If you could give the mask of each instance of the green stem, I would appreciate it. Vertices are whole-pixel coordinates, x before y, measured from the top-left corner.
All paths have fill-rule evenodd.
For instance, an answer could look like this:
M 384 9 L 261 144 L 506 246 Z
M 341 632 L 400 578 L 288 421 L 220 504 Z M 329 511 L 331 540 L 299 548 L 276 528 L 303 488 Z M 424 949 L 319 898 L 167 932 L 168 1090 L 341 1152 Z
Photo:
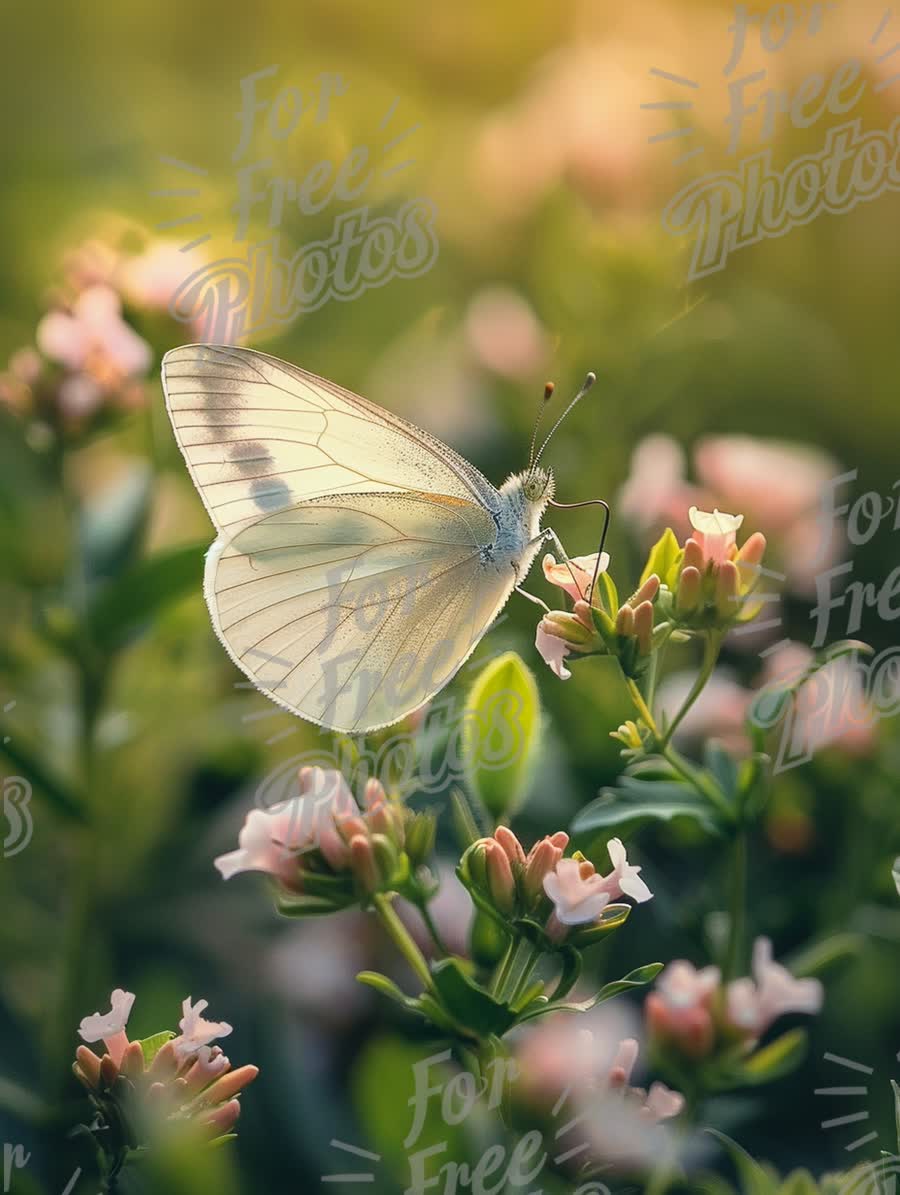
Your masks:
M 731 876 L 731 891 L 728 947 L 723 970 L 725 980 L 736 978 L 743 970 L 742 963 L 745 933 L 747 870 L 747 832 L 741 828 L 735 836 Z
M 518 948 L 518 942 L 510 938 L 507 947 L 499 967 L 495 973 L 491 985 L 491 993 L 499 999 L 508 980 L 513 961 Z
M 97 722 L 102 708 L 104 680 L 84 661 L 80 669 L 79 684 L 81 714 L 80 763 L 87 824 L 79 833 L 72 881 L 68 915 L 64 931 L 62 971 L 56 1015 L 51 1019 L 48 1037 L 47 1070 L 48 1095 L 53 1103 L 61 1098 L 69 1075 L 69 1061 L 79 1012 L 83 1013 L 81 997 L 85 976 L 89 969 L 86 962 L 93 925 L 96 900 L 98 864 L 97 806 L 94 788 L 96 776 L 95 745 Z
M 716 665 L 721 648 L 722 640 L 721 633 L 711 631 L 707 635 L 701 667 L 697 677 L 686 699 L 674 717 L 664 736 L 660 741 L 660 749 L 664 750 L 670 742 L 675 731 L 691 708 L 705 687 Z
M 446 957 L 450 953 L 439 932 L 430 912 L 427 899 L 423 897 L 417 905 L 427 929 L 438 952 L 442 957 Z
M 434 993 L 434 987 L 432 977 L 426 961 L 395 911 L 390 897 L 380 892 L 372 896 L 372 902 L 377 914 L 390 937 L 421 981 L 427 991 Z
M 540 951 L 534 946 L 529 944 L 522 968 L 515 982 L 508 1003 L 513 1004 L 522 995 L 529 980 L 540 958 Z
M 658 727 L 635 681 L 629 678 L 626 682 L 632 700 L 642 719 L 648 727 L 656 740 L 659 752 L 680 775 L 701 795 L 707 799 L 730 821 L 734 821 L 734 812 L 725 796 L 709 775 L 696 769 L 670 745 L 664 743 Z

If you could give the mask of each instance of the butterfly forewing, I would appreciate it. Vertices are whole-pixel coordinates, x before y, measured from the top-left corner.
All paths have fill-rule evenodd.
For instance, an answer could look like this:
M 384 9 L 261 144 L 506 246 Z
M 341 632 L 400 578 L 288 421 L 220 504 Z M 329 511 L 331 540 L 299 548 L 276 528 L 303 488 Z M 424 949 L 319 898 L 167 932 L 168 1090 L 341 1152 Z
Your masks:
M 499 505 L 498 493 L 477 470 L 446 445 L 364 399 L 329 382 L 269 356 L 241 348 L 198 345 L 171 350 L 163 361 L 163 382 L 174 430 L 194 481 L 217 528 L 232 532 L 259 515 L 283 509 L 305 498 L 334 493 L 425 491 L 471 501 L 496 511 Z

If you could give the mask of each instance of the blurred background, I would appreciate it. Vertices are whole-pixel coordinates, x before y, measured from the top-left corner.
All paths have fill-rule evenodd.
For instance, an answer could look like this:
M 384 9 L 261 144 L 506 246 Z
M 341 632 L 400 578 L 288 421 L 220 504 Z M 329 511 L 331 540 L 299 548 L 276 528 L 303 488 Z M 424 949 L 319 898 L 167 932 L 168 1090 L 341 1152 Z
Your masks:
M 497 484 L 525 462 L 533 415 L 548 377 L 566 399 L 591 368 L 600 380 L 549 453 L 561 501 L 606 497 L 615 510 L 608 545 L 620 593 L 636 583 L 649 545 L 667 522 L 683 534 L 689 504 L 735 511 L 771 539 L 773 625 L 729 643 L 713 695 L 684 729 L 697 740 L 713 732 L 740 750 L 748 693 L 777 673 L 776 642 L 812 643 L 817 574 L 841 562 L 880 592 L 896 564 L 897 405 L 898 201 L 892 191 L 735 251 L 720 270 L 689 282 L 693 242 L 662 227 L 665 205 L 686 186 L 770 147 L 775 169 L 822 148 L 829 128 L 858 117 L 863 131 L 888 130 L 900 107 L 883 4 L 843 0 L 816 22 L 813 5 L 749 29 L 741 63 L 728 75 L 734 9 L 719 3 L 502 5 L 323 4 L 183 5 L 166 10 L 140 0 L 128 5 L 13 6 L 5 12 L 3 254 L 0 258 L 0 543 L 0 666 L 6 838 L 0 870 L 0 1142 L 21 1143 L 32 1159 L 14 1178 L 22 1190 L 62 1192 L 81 1155 L 63 1131 L 84 1113 L 70 1070 L 80 1017 L 105 1007 L 113 986 L 135 991 L 134 1036 L 175 1027 L 185 995 L 209 999 L 211 1015 L 235 1025 L 227 1053 L 262 1070 L 244 1099 L 239 1141 L 216 1156 L 218 1190 L 302 1190 L 344 1166 L 332 1138 L 364 1145 L 387 1158 L 378 1189 L 402 1189 L 389 1167 L 408 1124 L 409 1061 L 428 1049 L 408 1023 L 353 980 L 364 966 L 404 972 L 362 913 L 309 923 L 277 920 L 263 881 L 245 875 L 223 885 L 210 860 L 231 846 L 258 793 L 289 781 L 303 752 L 334 750 L 331 738 L 279 711 L 245 683 L 213 635 L 201 593 L 202 555 L 214 536 L 172 439 L 157 374 L 164 351 L 203 337 L 223 294 L 203 271 L 277 234 L 284 259 L 331 235 L 340 216 L 365 204 L 370 218 L 393 217 L 412 199 L 433 203 L 437 258 L 415 278 L 376 261 L 368 289 L 255 331 L 245 341 L 335 380 L 442 436 Z M 716 1101 L 703 1118 L 779 1166 L 839 1167 L 894 1146 L 890 1079 L 898 1074 L 900 909 L 889 866 L 900 850 L 897 718 L 822 736 L 815 761 L 784 772 L 752 851 L 750 930 L 770 934 L 781 959 L 839 942 L 805 1066 L 780 1084 Z M 621 767 L 610 732 L 630 711 L 614 671 L 592 663 L 561 683 L 534 652 L 535 608 L 516 598 L 475 661 L 512 647 L 536 670 L 546 715 L 542 755 L 518 826 L 524 839 L 563 827 Z M 718 849 L 679 825 L 642 833 L 635 847 L 656 897 L 597 958 L 597 974 L 681 956 L 703 963 L 722 888 Z M 745 119 L 737 154 L 728 153 L 728 84 L 763 69 L 746 102 L 770 86 L 789 96 L 817 72 L 827 81 L 854 56 L 864 85 L 854 109 L 795 127 L 779 100 Z M 847 606 L 832 611 L 826 639 L 862 638 L 882 652 L 897 641 L 890 595 L 850 626 Z M 317 162 L 339 167 L 362 145 L 374 167 L 358 197 L 317 177 L 304 213 L 292 199 Z M 814 1090 L 844 1080 L 826 1052 L 872 1067 L 867 1095 L 824 1107 Z M 445 931 L 464 950 L 466 905 L 454 891 L 450 830 L 441 822 L 448 875 L 441 911 Z M 599 529 L 590 512 L 561 512 L 555 526 L 572 555 L 595 551 Z M 853 471 L 833 492 L 840 505 L 874 492 L 854 526 L 820 517 L 820 497 L 830 478 Z M 278 64 L 256 83 L 252 137 L 241 151 L 243 79 Z M 242 186 L 256 190 L 243 240 L 235 240 Z M 822 1129 L 821 1121 L 865 1110 L 867 1124 Z M 671 653 L 670 695 L 694 659 Z M 198 270 L 203 281 L 171 315 L 171 301 Z M 279 214 L 271 206 L 279 178 L 295 181 Z M 850 1155 L 845 1147 L 871 1127 L 880 1135 Z M 459 700 L 472 674 L 463 672 L 446 695 Z M 241 311 L 269 284 L 256 275 Z M 446 786 L 422 801 L 446 809 Z M 550 599 L 537 569 L 528 587 Z

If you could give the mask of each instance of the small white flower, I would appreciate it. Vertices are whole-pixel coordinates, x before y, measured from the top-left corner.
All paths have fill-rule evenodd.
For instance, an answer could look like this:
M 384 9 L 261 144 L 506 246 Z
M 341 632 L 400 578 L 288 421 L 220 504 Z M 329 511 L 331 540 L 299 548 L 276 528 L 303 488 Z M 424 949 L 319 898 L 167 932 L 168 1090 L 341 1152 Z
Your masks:
M 711 513 L 699 510 L 696 506 L 692 506 L 689 511 L 690 522 L 695 532 L 693 537 L 699 544 L 706 562 L 716 565 L 722 564 L 728 557 L 729 550 L 736 543 L 736 533 L 742 524 L 744 516 L 727 514 L 716 509 Z
M 224 1022 L 218 1023 L 205 1020 L 201 1015 L 208 1006 L 207 1000 L 199 1000 L 192 1008 L 192 1000 L 190 996 L 182 1002 L 183 1016 L 179 1023 L 182 1035 L 175 1039 L 172 1043 L 179 1058 L 183 1059 L 191 1054 L 196 1053 L 216 1039 L 231 1034 L 233 1026 Z
M 111 994 L 111 1011 L 105 1014 L 96 1013 L 82 1019 L 79 1026 L 79 1033 L 85 1042 L 92 1043 L 113 1038 L 124 1032 L 135 998 L 135 994 L 116 988 Z
M 611 874 L 603 879 L 612 900 L 624 894 L 641 903 L 651 899 L 653 895 L 646 883 L 639 876 L 642 867 L 629 865 L 625 848 L 620 839 L 614 838 L 607 843 L 607 849 L 614 869 Z

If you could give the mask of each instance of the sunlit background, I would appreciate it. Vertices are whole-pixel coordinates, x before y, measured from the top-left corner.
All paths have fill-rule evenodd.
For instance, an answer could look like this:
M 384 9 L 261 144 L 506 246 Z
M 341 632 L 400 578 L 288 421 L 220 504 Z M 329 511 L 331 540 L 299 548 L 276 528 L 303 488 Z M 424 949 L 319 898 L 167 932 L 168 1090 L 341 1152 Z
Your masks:
M 363 913 L 310 922 L 278 920 L 259 876 L 221 882 L 210 859 L 230 846 L 261 785 L 285 784 L 303 753 L 334 750 L 333 742 L 256 695 L 214 637 L 201 594 L 202 554 L 214 536 L 173 441 L 158 380 L 159 358 L 174 345 L 204 338 L 235 292 L 205 283 L 171 315 L 170 302 L 191 274 L 276 236 L 284 259 L 332 235 L 336 219 L 357 208 L 390 219 L 414 199 L 433 206 L 437 259 L 416 278 L 376 259 L 369 288 L 252 332 L 244 341 L 333 379 L 435 432 L 498 483 L 526 461 L 531 424 L 547 378 L 567 400 L 591 368 L 599 381 L 548 450 L 561 501 L 605 497 L 614 507 L 608 546 L 620 587 L 637 581 L 648 544 L 667 522 L 683 533 L 690 504 L 739 511 L 772 541 L 772 626 L 730 644 L 716 691 L 688 730 L 740 743 L 749 690 L 771 678 L 776 641 L 813 642 L 817 576 L 843 559 L 878 592 L 899 560 L 892 513 L 875 531 L 866 510 L 851 536 L 819 515 L 828 479 L 855 470 L 833 493 L 839 506 L 870 492 L 897 500 L 898 202 L 892 191 L 731 252 L 721 269 L 690 281 L 693 240 L 663 228 L 665 206 L 683 187 L 769 148 L 774 169 L 822 149 L 828 129 L 858 118 L 862 133 L 888 129 L 900 112 L 899 49 L 883 4 L 843 0 L 809 28 L 816 6 L 797 6 L 794 30 L 750 25 L 742 60 L 728 76 L 734 10 L 716 3 L 511 5 L 262 4 L 11 6 L 5 14 L 0 283 L 0 449 L 3 774 L 33 786 L 28 814 L 10 804 L 0 880 L 0 1142 L 21 1142 L 33 1157 L 14 1190 L 62 1192 L 81 1155 L 64 1131 L 82 1112 L 70 1070 L 78 1022 L 120 986 L 136 993 L 134 1035 L 174 1027 L 188 993 L 236 1027 L 227 1052 L 262 1069 L 244 1098 L 239 1141 L 216 1155 L 216 1189 L 238 1192 L 311 1190 L 342 1166 L 329 1141 L 357 1142 L 385 1157 L 375 1188 L 402 1189 L 390 1168 L 408 1126 L 409 1062 L 425 1045 L 354 973 L 377 964 L 406 977 Z M 895 1146 L 890 1078 L 897 1075 L 900 909 L 889 866 L 899 849 L 897 719 L 828 742 L 813 762 L 784 772 L 752 852 L 750 929 L 772 935 L 779 958 L 834 945 L 824 1012 L 812 1022 L 808 1060 L 788 1080 L 715 1103 L 703 1119 L 779 1166 L 837 1167 Z M 534 652 L 536 608 L 516 597 L 475 661 L 512 647 L 536 670 L 546 715 L 543 747 L 521 823 L 524 837 L 560 828 L 620 770 L 612 731 L 630 710 L 613 669 L 579 667 L 562 683 Z M 720 852 L 678 824 L 641 832 L 636 847 L 656 897 L 612 947 L 617 974 L 650 959 L 705 959 L 720 887 Z M 827 83 L 848 59 L 861 59 L 858 103 L 795 128 L 778 98 L 744 118 L 737 155 L 729 154 L 728 83 L 765 69 L 747 104 L 769 86 L 791 95 L 817 72 Z M 863 638 L 881 652 L 897 641 L 891 593 L 851 626 L 847 604 L 832 611 L 826 639 Z M 590 511 L 554 514 L 554 525 L 572 555 L 595 551 L 601 524 Z M 865 1064 L 868 1095 L 826 1102 L 814 1090 L 846 1081 L 826 1052 Z M 466 907 L 448 874 L 442 924 L 463 950 Z M 247 145 L 241 143 L 248 76 L 278 66 L 254 82 L 258 110 Z M 236 240 L 243 187 L 255 191 L 243 240 Z M 826 1129 L 821 1122 L 863 1110 L 869 1121 Z M 672 693 L 692 655 L 670 655 Z M 458 701 L 473 673 L 465 670 L 440 700 Z M 280 217 L 271 213 L 278 179 L 291 180 Z M 851 1155 L 844 1147 L 872 1129 L 881 1135 Z M 364 145 L 370 156 L 354 175 L 346 163 Z M 309 215 L 292 200 L 307 179 Z M 264 294 L 258 277 L 238 315 Z M 448 783 L 424 802 L 446 808 Z M 549 598 L 538 568 L 528 586 Z

